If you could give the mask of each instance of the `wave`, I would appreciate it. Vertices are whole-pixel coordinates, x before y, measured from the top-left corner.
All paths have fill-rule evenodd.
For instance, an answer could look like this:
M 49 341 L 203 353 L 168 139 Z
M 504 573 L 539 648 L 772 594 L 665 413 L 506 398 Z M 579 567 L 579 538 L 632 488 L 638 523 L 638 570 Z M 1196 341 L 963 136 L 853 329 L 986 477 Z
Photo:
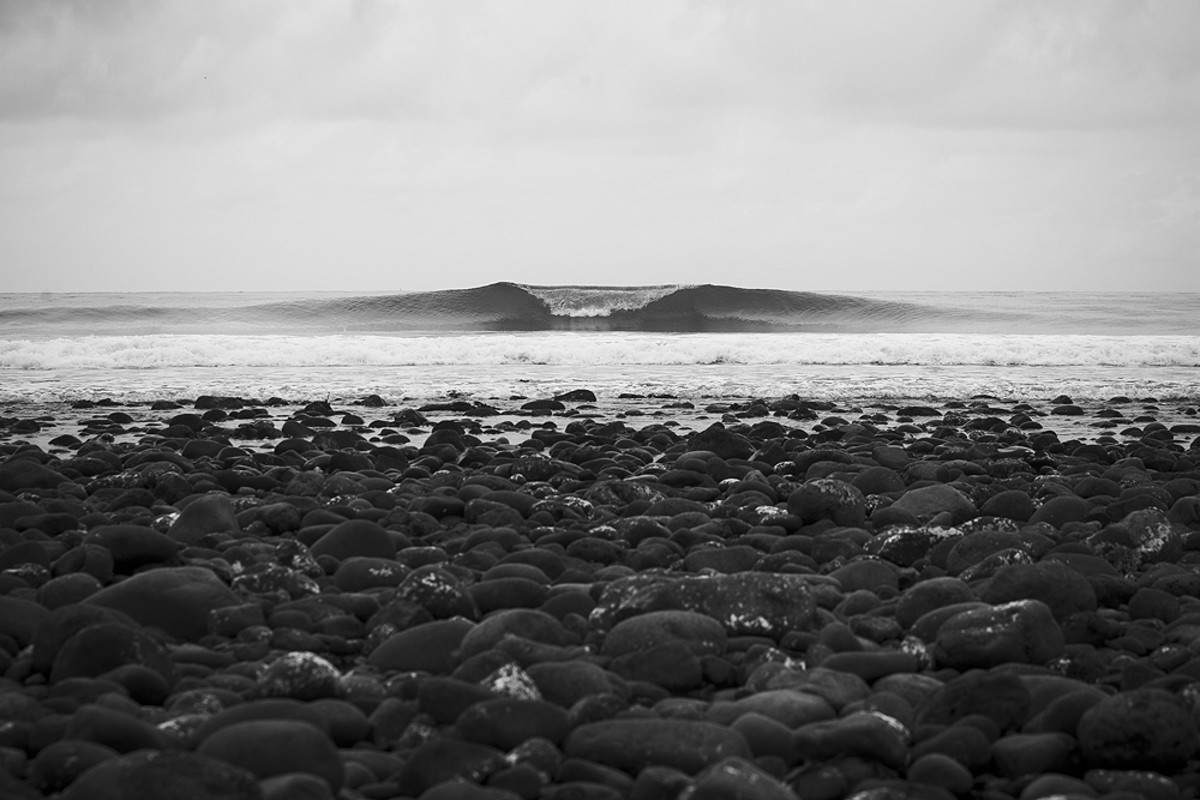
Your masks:
M 0 369 L 27 372 L 66 370 L 134 370 L 168 368 L 265 368 L 543 365 L 580 368 L 621 366 L 700 366 L 737 365 L 769 367 L 783 374 L 791 367 L 866 365 L 874 366 L 981 367 L 1076 367 L 1086 373 L 1112 368 L 1161 367 L 1194 370 L 1200 366 L 1200 336 L 1075 336 L 927 334 L 697 334 L 686 336 L 620 333 L 562 334 L 530 332 L 441 335 L 201 335 L 87 336 L 0 340 Z
M 472 288 L 385 294 L 295 294 L 247 295 L 239 292 L 72 295 L 0 295 L 0 337 L 22 336 L 223 333 L 236 334 L 574 331 L 583 332 L 729 333 L 965 333 L 1122 334 L 1196 334 L 1200 294 L 1015 293 L 872 295 L 863 296 L 701 284 L 626 286 L 567 285 L 547 286 L 499 282 Z
M 76 303 L 36 304 L 0 309 L 0 333 L 27 332 L 39 334 L 118 333 L 262 332 L 563 331 L 732 332 L 817 331 L 836 332 L 953 329 L 990 316 L 987 312 L 962 313 L 929 305 L 842 295 L 716 285 L 594 286 L 540 286 L 501 282 L 473 288 L 377 295 L 322 297 L 252 303 L 232 302 L 217 306 L 159 302 Z

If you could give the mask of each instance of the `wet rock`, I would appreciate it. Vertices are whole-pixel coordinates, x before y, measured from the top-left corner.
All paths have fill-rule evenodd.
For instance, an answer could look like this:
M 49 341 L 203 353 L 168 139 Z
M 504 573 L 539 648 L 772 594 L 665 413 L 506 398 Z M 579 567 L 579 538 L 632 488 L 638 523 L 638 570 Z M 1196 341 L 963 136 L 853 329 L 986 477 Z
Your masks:
M 923 523 L 945 514 L 953 525 L 961 523 L 978 515 L 978 511 L 971 500 L 955 488 L 946 484 L 936 484 L 909 490 L 893 503 L 892 507 L 910 513 Z
M 633 774 L 649 766 L 670 766 L 689 774 L 696 774 L 708 766 L 730 756 L 749 758 L 751 753 L 743 737 L 730 729 L 707 722 L 689 720 L 629 718 L 588 723 L 575 728 L 567 737 L 563 749 L 566 756 L 586 759 L 609 765 Z
M 242 604 L 243 601 L 210 571 L 200 567 L 156 568 L 135 575 L 107 587 L 87 598 L 84 603 L 115 609 L 124 613 L 144 626 L 156 627 L 177 638 L 194 641 L 208 633 L 209 613 L 215 609 Z
M 1087 763 L 1096 767 L 1110 769 L 1149 769 L 1168 773 L 1182 768 L 1200 745 L 1196 723 L 1188 707 L 1177 697 L 1160 689 L 1141 689 L 1118 694 L 1100 701 L 1082 715 L 1078 728 L 1079 747 Z
M 827 519 L 840 526 L 860 527 L 865 523 L 866 505 L 863 493 L 852 485 L 843 481 L 831 478 L 817 478 L 806 482 L 788 496 L 788 510 L 806 523 L 810 524 Z
M 996 605 L 1018 600 L 1037 600 L 1046 604 L 1057 620 L 1062 621 L 1076 613 L 1096 611 L 1097 603 L 1095 591 L 1085 577 L 1061 562 L 1044 561 L 1038 563 L 1003 566 L 994 573 L 981 598 L 985 602 Z
M 304 701 L 338 697 L 343 694 L 340 671 L 327 660 L 315 654 L 306 652 L 291 652 L 278 657 L 262 667 L 255 679 L 255 684 L 258 696 L 266 698 L 289 698 Z
M 198 496 L 186 505 L 167 531 L 168 537 L 183 544 L 196 544 L 208 534 L 217 533 L 239 534 L 241 530 L 232 504 L 228 495 L 217 493 Z
M 1039 600 L 1020 600 L 1000 605 L 964 611 L 948 619 L 938 630 L 932 651 L 938 664 L 962 670 L 990 667 L 1008 663 L 1044 664 L 1061 654 L 1065 645 L 1065 637 L 1049 608 Z
M 693 783 L 679 796 L 679 800 L 717 800 L 723 798 L 735 797 L 741 800 L 793 800 L 795 796 L 787 786 L 746 759 L 738 757 L 729 757 L 717 762 L 697 775 Z
M 344 777 L 344 769 L 336 748 L 328 736 L 313 726 L 303 722 L 273 719 L 236 723 L 220 729 L 205 738 L 196 750 L 197 754 L 220 760 L 250 772 L 260 779 L 296 772 L 308 773 L 323 779 L 335 793 L 342 788 Z
M 681 609 L 706 615 L 720 622 L 729 635 L 762 635 L 781 637 L 791 631 L 808 629 L 814 619 L 816 604 L 808 580 L 798 575 L 771 573 L 740 573 L 735 575 L 673 579 L 655 576 L 650 581 L 637 576 L 612 582 L 602 595 L 592 619 L 602 626 L 607 626 L 620 619 L 646 612 L 668 609 Z
M 138 752 L 99 763 L 78 777 L 63 795 L 63 800 L 125 800 L 129 798 L 170 797 L 191 800 L 262 800 L 264 793 L 252 772 L 221 760 L 187 752 Z

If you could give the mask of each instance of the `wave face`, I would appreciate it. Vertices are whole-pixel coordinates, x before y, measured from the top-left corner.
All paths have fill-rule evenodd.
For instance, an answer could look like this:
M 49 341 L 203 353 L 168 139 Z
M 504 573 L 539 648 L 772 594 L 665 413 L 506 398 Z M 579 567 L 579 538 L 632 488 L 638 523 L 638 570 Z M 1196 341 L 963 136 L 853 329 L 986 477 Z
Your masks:
M 535 286 L 503 282 L 473 288 L 394 294 L 259 299 L 232 293 L 213 298 L 192 294 L 22 297 L 7 295 L 0 304 L 0 334 L 23 334 L 266 333 L 554 331 L 669 332 L 846 332 L 948 330 L 989 317 L 996 326 L 1007 321 L 993 312 L 975 310 L 965 317 L 955 310 L 917 303 L 830 294 L 712 285 L 665 285 L 634 287 L 572 286 Z
M 0 336 L 194 334 L 447 333 L 547 331 L 690 333 L 892 333 L 1156 335 L 1167 334 L 1195 335 L 1200 328 L 1200 294 L 931 293 L 847 295 L 714 285 L 594 286 L 538 286 L 501 282 L 472 288 L 421 292 L 359 295 L 331 294 L 155 293 L 48 295 L 0 295 Z

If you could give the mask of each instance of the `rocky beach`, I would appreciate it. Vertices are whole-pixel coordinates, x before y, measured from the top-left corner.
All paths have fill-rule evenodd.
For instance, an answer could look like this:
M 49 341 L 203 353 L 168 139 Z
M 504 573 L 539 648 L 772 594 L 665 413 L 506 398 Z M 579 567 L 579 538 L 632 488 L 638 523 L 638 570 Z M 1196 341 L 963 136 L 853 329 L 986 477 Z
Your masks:
M 581 390 L 486 403 L 457 397 L 412 406 L 374 396 L 311 400 L 209 396 L 138 403 L 97 400 L 4 407 L 0 418 L 0 794 L 14 798 L 409 798 L 471 800 L 1020 798 L 1190 798 L 1200 792 L 1200 422 L 1195 401 L 1124 397 L 1074 403 L 1070 397 L 844 402 L 793 396 L 713 401 L 672 396 L 601 396 Z

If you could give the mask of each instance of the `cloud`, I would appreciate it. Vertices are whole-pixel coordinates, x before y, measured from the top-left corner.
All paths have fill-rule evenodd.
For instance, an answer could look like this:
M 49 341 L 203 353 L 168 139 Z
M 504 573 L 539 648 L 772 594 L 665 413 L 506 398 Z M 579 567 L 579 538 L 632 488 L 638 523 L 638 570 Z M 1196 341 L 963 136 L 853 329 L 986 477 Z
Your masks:
M 555 0 L 457 2 L 173 0 L 7 0 L 0 7 L 0 256 L 69 285 L 98 260 L 112 268 L 101 280 L 182 281 L 196 273 L 231 281 L 359 281 L 364 288 L 494 277 L 564 283 L 601 270 L 615 282 L 655 282 L 727 275 L 734 264 L 741 283 L 975 285 L 1046 280 L 1060 264 L 1065 287 L 1079 274 L 1119 286 L 1141 256 L 1164 266 L 1151 273 L 1165 285 L 1182 285 L 1200 254 L 1200 86 L 1200 5 L 1189 0 L 939 1 L 667 0 L 652 3 Z

